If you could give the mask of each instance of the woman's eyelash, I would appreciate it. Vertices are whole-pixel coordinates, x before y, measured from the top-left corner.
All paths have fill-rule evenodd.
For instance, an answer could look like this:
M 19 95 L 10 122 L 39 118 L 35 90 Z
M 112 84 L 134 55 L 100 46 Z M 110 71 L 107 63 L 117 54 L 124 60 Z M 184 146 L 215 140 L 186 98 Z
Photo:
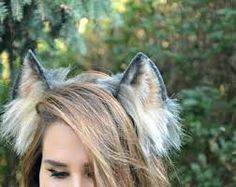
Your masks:
M 94 172 L 92 171 L 85 171 L 85 173 L 86 177 L 91 178 L 93 179 L 94 177 Z
M 48 169 L 49 172 L 51 172 L 51 177 L 53 177 L 59 179 L 63 179 L 69 176 L 69 173 L 67 172 L 60 172 L 53 169 Z

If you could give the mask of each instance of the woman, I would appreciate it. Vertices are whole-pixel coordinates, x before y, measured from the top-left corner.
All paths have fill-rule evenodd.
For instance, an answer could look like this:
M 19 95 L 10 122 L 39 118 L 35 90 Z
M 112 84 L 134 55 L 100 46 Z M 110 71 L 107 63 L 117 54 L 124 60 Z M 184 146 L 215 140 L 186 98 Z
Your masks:
M 78 186 L 89 187 L 145 187 L 168 186 L 168 178 L 161 159 L 168 156 L 169 151 L 173 148 L 179 149 L 181 129 L 178 121 L 178 108 L 174 101 L 167 96 L 166 89 L 158 69 L 152 61 L 142 53 L 137 53 L 124 73 L 112 76 L 97 72 L 87 72 L 70 79 L 66 79 L 68 69 L 47 70 L 42 67 L 33 53 L 29 51 L 25 59 L 20 73 L 13 90 L 13 100 L 6 106 L 6 110 L 3 116 L 3 124 L 1 128 L 2 136 L 13 143 L 16 152 L 22 160 L 22 175 L 21 184 L 25 187 L 37 186 L 44 187 Z

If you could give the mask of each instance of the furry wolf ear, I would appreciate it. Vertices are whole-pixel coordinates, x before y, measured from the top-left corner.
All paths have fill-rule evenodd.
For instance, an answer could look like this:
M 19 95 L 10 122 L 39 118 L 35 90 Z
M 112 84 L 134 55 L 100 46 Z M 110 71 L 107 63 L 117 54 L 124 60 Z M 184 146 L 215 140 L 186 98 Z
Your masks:
M 39 123 L 40 118 L 39 109 L 37 112 L 37 106 L 46 96 L 46 92 L 50 89 L 59 85 L 64 84 L 67 75 L 69 71 L 69 68 L 62 68 L 49 70 L 42 67 L 33 52 L 29 50 L 24 60 L 21 70 L 13 88 L 12 101 L 8 103 L 5 107 L 5 111 L 2 117 L 2 124 L 0 128 L 0 132 L 2 137 L 6 139 L 9 143 L 13 144 L 16 152 L 19 156 L 23 155 L 32 141 L 33 137 Z
M 161 75 L 157 67 L 147 56 L 140 52 L 132 60 L 130 64 L 122 76 L 120 82 L 114 95 L 134 121 L 140 143 L 143 150 L 147 155 L 153 154 L 163 156 L 168 154 L 169 150 L 173 147 L 179 150 L 181 130 L 179 123 L 179 109 L 175 101 L 169 98 Z
M 44 96 L 44 92 L 48 87 L 48 83 L 45 78 L 44 71 L 39 62 L 31 50 L 29 50 L 24 60 L 21 70 L 17 79 L 14 86 L 13 93 L 13 100 L 5 106 L 5 112 L 2 118 L 3 119 L 0 131 L 3 138 L 4 138 L 10 143 L 14 145 L 15 150 L 18 155 L 22 156 L 31 142 L 39 120 L 39 117 L 36 110 L 36 106 L 41 100 Z
M 41 90 L 49 87 L 44 74 L 44 71 L 34 53 L 30 50 L 29 50 L 24 60 L 20 73 L 19 73 L 14 86 L 13 85 L 12 98 L 14 99 L 18 97 L 23 97 L 21 98 L 27 97 L 30 93 L 36 89 L 39 90 Z

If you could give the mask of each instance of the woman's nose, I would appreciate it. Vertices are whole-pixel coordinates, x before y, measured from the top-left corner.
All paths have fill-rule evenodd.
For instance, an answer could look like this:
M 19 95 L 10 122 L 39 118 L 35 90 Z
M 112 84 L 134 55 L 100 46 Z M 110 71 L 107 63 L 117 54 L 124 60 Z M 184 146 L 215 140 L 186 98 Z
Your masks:
M 85 182 L 87 181 L 83 178 L 84 177 L 78 174 L 73 176 L 72 177 L 72 182 L 71 180 L 72 184 L 71 187 L 89 187 L 92 186 L 87 183 L 89 182 Z
M 71 176 L 70 186 L 73 187 L 83 187 L 82 182 L 80 175 L 76 174 L 75 174 Z

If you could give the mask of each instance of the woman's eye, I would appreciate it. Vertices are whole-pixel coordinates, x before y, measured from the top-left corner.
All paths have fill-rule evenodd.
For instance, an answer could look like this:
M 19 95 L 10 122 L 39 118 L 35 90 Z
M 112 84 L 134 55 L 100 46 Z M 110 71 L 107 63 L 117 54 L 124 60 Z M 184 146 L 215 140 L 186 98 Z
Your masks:
M 94 179 L 94 172 L 93 171 L 89 171 L 87 172 L 86 173 L 86 177 L 89 178 Z
M 59 179 L 63 179 L 69 176 L 69 173 L 67 172 L 60 172 L 53 169 L 49 169 L 50 173 L 51 173 L 51 177 L 53 177 Z

